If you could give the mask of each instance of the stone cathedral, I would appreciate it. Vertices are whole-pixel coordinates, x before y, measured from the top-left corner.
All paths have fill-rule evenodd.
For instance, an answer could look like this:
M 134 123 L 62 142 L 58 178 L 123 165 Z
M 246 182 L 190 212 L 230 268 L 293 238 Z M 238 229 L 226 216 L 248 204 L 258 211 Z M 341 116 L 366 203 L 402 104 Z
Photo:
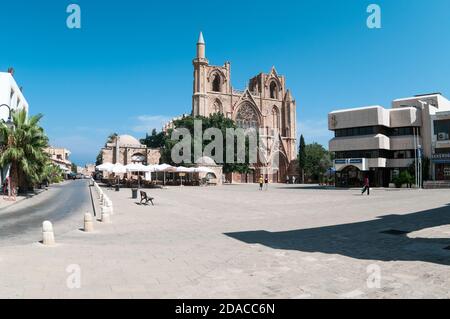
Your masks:
M 291 164 L 297 158 L 296 143 L 296 103 L 286 85 L 285 77 L 278 74 L 274 67 L 267 73 L 261 73 L 249 80 L 247 88 L 243 91 L 234 90 L 231 81 L 231 65 L 228 61 L 222 66 L 210 65 L 206 57 L 206 47 L 203 35 L 201 32 L 197 45 L 197 57 L 193 60 L 194 72 L 193 99 L 192 104 L 192 116 L 208 116 L 214 113 L 222 113 L 227 117 L 233 119 L 240 128 L 255 128 L 266 133 L 268 139 L 271 132 L 278 132 L 279 144 L 268 156 L 279 156 L 279 168 L 274 170 L 268 160 L 252 167 L 252 174 L 242 174 L 234 173 L 227 177 L 227 181 L 242 182 L 256 182 L 260 174 L 269 175 L 270 182 L 285 182 L 290 170 L 294 171 Z

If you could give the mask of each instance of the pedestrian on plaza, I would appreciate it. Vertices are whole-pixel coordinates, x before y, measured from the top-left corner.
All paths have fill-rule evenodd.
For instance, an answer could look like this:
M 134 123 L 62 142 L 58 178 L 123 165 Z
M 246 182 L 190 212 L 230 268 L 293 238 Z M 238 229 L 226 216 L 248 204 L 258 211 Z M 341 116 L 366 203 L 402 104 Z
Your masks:
M 367 190 L 367 194 L 369 197 L 370 193 L 370 181 L 367 175 L 364 179 L 364 186 L 362 192 L 362 196 Z
M 263 175 L 260 175 L 259 181 L 260 191 L 264 190 L 263 189 L 263 184 L 264 182 Z
M 264 181 L 265 185 L 265 189 L 267 192 L 268 188 L 269 182 L 268 176 L 266 176 Z

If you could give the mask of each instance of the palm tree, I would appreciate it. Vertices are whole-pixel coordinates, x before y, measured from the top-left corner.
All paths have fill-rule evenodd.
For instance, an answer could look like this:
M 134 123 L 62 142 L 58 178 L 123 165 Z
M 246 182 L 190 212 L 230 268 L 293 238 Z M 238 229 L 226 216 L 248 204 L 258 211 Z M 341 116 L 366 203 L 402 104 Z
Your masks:
M 12 184 L 19 187 L 19 193 L 27 190 L 28 186 L 33 186 L 40 182 L 45 168 L 48 163 L 49 156 L 44 151 L 48 144 L 48 139 L 39 123 L 43 116 L 42 114 L 28 117 L 27 110 L 23 109 L 13 114 L 14 127 L 7 127 L 4 123 L 0 124 L 0 136 L 7 144 L 0 156 L 0 166 L 5 167 L 10 165 Z

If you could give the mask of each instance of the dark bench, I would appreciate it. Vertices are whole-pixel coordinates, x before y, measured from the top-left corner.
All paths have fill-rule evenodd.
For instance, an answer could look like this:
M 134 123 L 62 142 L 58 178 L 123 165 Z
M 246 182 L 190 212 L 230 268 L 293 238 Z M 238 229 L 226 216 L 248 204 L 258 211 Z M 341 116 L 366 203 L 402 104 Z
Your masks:
M 153 207 L 154 205 L 153 200 L 155 199 L 151 197 L 148 197 L 147 193 L 143 191 L 140 191 L 141 199 L 140 203 L 143 204 L 148 205 L 148 204 L 150 201 Z

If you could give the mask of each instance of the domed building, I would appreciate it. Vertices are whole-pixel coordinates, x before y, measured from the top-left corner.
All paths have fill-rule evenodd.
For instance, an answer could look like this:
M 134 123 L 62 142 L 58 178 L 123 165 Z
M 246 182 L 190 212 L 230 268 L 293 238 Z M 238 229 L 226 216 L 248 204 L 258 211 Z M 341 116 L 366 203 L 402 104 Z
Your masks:
M 195 166 L 198 167 L 205 167 L 211 170 L 211 173 L 204 173 L 200 174 L 200 178 L 207 177 L 212 178 L 216 180 L 216 185 L 222 185 L 223 183 L 223 166 L 221 165 L 217 165 L 214 160 L 210 157 L 206 156 L 205 156 L 198 158 L 195 162 Z
M 149 148 L 134 137 L 130 135 L 120 135 L 113 140 L 112 142 L 107 144 L 102 150 L 102 157 L 103 163 L 111 163 L 115 164 L 118 163 L 125 165 L 133 163 L 140 163 L 144 165 L 159 164 L 161 155 L 159 149 L 153 149 Z

